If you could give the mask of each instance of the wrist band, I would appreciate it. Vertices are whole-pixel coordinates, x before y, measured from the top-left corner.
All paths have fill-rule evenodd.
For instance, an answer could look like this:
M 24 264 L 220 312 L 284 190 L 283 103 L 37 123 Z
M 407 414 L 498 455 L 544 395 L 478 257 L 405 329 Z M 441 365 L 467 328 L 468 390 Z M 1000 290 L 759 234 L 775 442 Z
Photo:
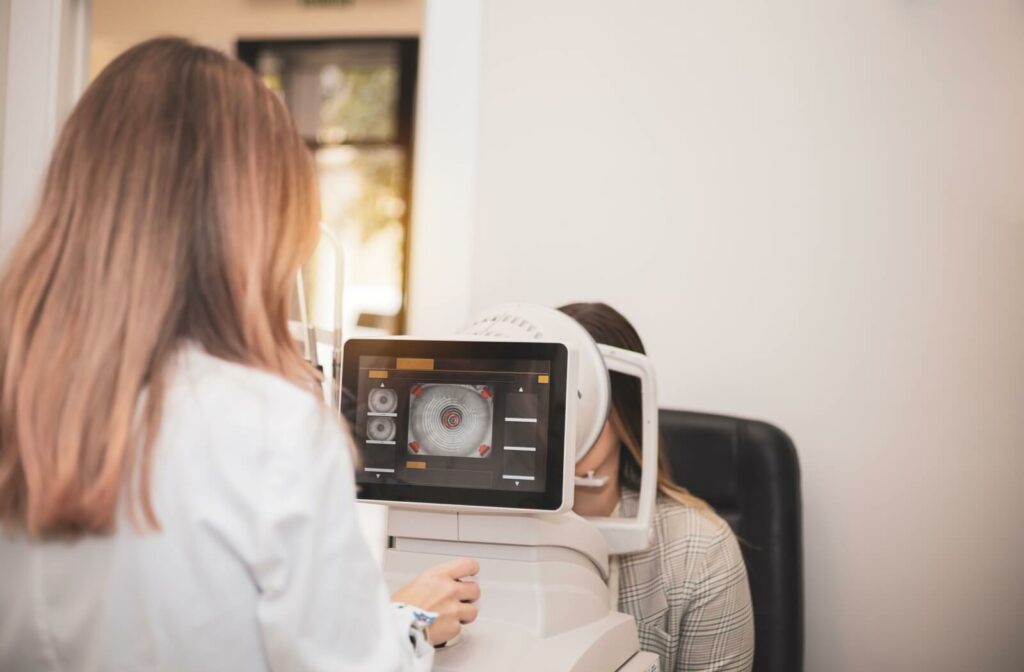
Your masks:
M 396 613 L 399 618 L 409 629 L 409 639 L 414 651 L 418 657 L 426 656 L 433 651 L 426 634 L 426 628 L 438 618 L 438 614 L 410 605 L 402 603 L 395 603 Z

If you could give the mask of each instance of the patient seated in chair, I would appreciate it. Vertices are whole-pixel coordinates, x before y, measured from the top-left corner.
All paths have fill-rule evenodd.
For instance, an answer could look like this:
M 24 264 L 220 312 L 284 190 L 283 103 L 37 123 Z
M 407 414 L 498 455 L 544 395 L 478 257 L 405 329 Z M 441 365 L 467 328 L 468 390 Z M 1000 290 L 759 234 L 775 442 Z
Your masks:
M 611 590 L 619 610 L 636 618 L 642 650 L 658 654 L 663 672 L 706 671 L 750 671 L 754 653 L 754 623 L 747 574 L 738 543 L 728 524 L 715 514 L 710 506 L 672 481 L 662 456 L 658 466 L 658 494 L 651 547 L 641 552 L 612 558 Z M 623 374 L 611 372 L 612 403 L 609 418 L 596 444 L 576 466 L 576 473 L 604 485 L 576 487 L 574 511 L 585 516 L 636 516 L 641 470 L 641 397 L 639 380 Z M 582 325 L 598 343 L 643 353 L 645 349 L 634 327 L 618 312 L 604 303 L 575 303 L 559 308 Z

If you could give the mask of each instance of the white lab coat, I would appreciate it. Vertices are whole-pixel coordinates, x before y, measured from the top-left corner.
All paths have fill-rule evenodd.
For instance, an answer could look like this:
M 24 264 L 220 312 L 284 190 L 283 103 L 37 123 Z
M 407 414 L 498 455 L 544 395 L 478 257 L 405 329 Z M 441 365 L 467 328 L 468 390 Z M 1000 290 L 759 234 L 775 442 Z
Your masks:
M 177 357 L 154 454 L 152 495 L 161 531 L 136 533 L 123 517 L 116 534 L 71 542 L 29 541 L 22 535 L 0 534 L 0 669 L 5 672 L 67 670 L 90 672 L 141 671 L 354 671 L 429 670 L 434 652 L 427 645 L 410 645 L 408 616 L 391 606 L 381 574 L 358 530 L 350 446 L 339 425 L 312 395 L 275 376 L 213 358 L 195 346 L 185 346 Z

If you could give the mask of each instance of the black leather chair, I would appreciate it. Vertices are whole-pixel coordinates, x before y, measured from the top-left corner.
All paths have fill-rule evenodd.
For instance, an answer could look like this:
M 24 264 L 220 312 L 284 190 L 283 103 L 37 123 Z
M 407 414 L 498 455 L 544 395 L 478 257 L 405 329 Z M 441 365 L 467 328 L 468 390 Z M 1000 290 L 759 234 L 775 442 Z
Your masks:
M 706 501 L 729 523 L 740 540 L 750 580 L 756 632 L 754 672 L 798 672 L 802 670 L 803 648 L 803 598 L 801 504 L 799 466 L 794 444 L 783 431 L 767 423 L 731 417 L 682 411 L 661 410 L 660 425 L 671 472 L 675 481 Z

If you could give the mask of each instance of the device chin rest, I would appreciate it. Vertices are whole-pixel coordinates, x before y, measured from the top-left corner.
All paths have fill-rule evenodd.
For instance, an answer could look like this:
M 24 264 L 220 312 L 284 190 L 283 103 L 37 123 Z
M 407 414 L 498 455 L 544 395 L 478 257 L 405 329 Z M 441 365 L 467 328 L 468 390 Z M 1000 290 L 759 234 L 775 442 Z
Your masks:
M 600 488 L 605 486 L 610 479 L 608 476 L 595 476 L 595 471 L 591 470 L 587 472 L 586 476 L 575 476 L 575 487 L 585 487 Z

